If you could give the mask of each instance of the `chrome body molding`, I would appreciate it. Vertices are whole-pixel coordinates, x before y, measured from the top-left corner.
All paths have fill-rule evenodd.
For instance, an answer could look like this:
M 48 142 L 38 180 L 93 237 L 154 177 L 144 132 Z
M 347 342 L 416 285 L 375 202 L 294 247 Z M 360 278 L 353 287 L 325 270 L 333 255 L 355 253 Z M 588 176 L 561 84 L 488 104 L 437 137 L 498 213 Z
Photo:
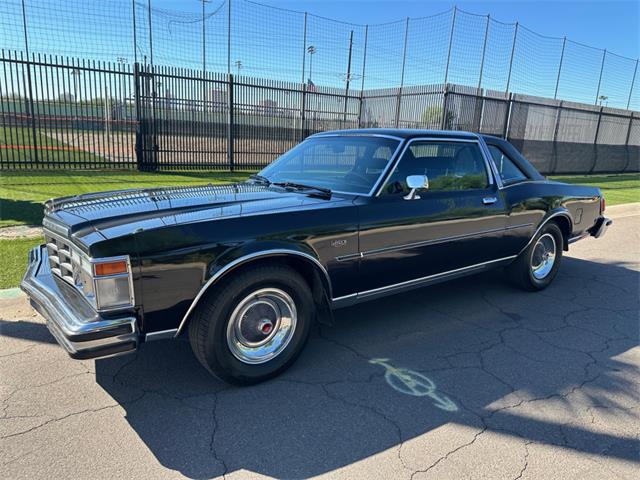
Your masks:
M 376 249 L 342 256 L 336 257 L 336 261 L 341 262 L 380 254 L 432 245 L 470 238 L 473 238 L 494 233 L 504 232 L 522 228 L 530 227 L 534 223 L 527 223 L 516 225 L 486 230 L 468 234 L 464 234 L 410 243 Z
M 147 342 L 159 340 L 168 339 L 174 338 L 177 331 L 177 329 L 169 329 L 160 331 L 148 333 L 145 336 L 145 341 Z
M 433 284 L 470 274 L 479 272 L 494 266 L 509 262 L 517 257 L 514 255 L 472 265 L 423 277 L 374 289 L 332 299 L 332 304 L 333 308 L 339 308 L 349 306 L 362 301 L 369 300 L 411 289 Z
M 282 256 L 297 256 L 312 262 L 317 267 L 322 271 L 326 284 L 328 297 L 332 299 L 332 289 L 330 277 L 325 267 L 321 264 L 319 260 L 311 255 L 303 252 L 285 249 L 272 249 L 252 253 L 239 258 L 226 265 L 209 278 L 207 282 L 202 287 L 196 296 L 193 300 L 175 332 L 174 337 L 177 337 L 183 330 L 187 322 L 190 315 L 197 305 L 201 298 L 211 285 L 227 273 L 235 268 L 252 260 L 269 257 Z
M 573 222 L 568 211 L 559 211 L 552 214 L 545 218 L 537 228 L 532 236 L 524 247 L 519 251 L 518 255 L 525 251 L 530 245 L 534 239 L 541 230 L 550 220 L 559 216 L 563 216 L 569 220 L 570 224 L 570 230 L 574 229 L 573 228 Z

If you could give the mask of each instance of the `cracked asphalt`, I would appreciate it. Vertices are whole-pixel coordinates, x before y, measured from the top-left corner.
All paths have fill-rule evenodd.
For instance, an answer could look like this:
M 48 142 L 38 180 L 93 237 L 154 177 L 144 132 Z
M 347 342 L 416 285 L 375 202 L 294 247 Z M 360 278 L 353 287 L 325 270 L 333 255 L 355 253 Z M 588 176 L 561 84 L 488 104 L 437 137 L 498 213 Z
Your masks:
M 0 477 L 8 479 L 61 478 L 266 478 L 422 479 L 637 478 L 640 464 L 640 364 L 639 331 L 640 209 L 615 209 L 615 223 L 601 240 L 589 239 L 573 244 L 553 285 L 542 293 L 524 293 L 509 286 L 499 270 L 337 311 L 335 325 L 318 327 L 297 363 L 278 379 L 253 387 L 231 387 L 210 377 L 197 363 L 186 340 L 146 343 L 135 355 L 95 361 L 72 361 L 58 346 L 24 298 L 0 300 Z

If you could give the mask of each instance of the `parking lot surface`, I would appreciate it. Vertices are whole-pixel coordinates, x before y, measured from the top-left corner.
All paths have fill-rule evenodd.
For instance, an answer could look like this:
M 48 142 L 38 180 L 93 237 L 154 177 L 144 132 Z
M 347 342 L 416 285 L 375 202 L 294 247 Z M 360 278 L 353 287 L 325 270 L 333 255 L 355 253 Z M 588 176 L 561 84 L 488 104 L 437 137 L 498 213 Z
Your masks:
M 73 361 L 57 346 L 39 316 L 32 311 L 24 297 L 0 300 L 0 477 L 8 479 L 162 478 L 299 478 L 316 477 L 352 479 L 533 478 L 636 478 L 640 465 L 640 349 L 638 345 L 639 312 L 640 215 L 637 209 L 621 209 L 605 238 L 589 239 L 573 244 L 552 287 L 540 293 L 526 293 L 510 287 L 499 270 L 337 311 L 335 325 L 318 327 L 297 363 L 281 377 L 255 387 L 235 388 L 211 378 L 196 361 L 186 340 L 146 343 L 135 355 L 95 361 Z

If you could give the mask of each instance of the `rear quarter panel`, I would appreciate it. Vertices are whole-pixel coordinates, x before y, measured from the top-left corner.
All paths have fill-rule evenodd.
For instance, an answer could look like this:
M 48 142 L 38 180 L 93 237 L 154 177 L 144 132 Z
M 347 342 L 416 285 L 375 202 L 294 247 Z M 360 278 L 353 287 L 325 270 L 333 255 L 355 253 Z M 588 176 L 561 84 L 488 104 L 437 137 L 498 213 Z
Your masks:
M 554 214 L 563 213 L 571 219 L 571 237 L 579 235 L 589 228 L 593 226 L 600 214 L 600 192 L 598 188 L 567 184 L 550 181 L 529 181 L 507 186 L 501 191 L 509 210 L 509 226 L 513 228 L 507 231 L 509 239 L 507 245 L 512 254 L 517 254 L 524 248 L 542 223 Z

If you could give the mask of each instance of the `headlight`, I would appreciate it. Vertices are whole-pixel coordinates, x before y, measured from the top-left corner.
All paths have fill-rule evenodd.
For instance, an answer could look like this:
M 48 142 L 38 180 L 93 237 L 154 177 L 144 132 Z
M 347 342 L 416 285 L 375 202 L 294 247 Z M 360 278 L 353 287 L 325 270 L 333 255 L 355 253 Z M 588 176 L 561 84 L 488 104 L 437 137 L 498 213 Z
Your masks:
M 119 258 L 102 259 L 93 261 L 94 286 L 96 302 L 96 307 L 100 311 L 131 307 L 134 305 L 130 262 L 128 257 L 117 257 Z

